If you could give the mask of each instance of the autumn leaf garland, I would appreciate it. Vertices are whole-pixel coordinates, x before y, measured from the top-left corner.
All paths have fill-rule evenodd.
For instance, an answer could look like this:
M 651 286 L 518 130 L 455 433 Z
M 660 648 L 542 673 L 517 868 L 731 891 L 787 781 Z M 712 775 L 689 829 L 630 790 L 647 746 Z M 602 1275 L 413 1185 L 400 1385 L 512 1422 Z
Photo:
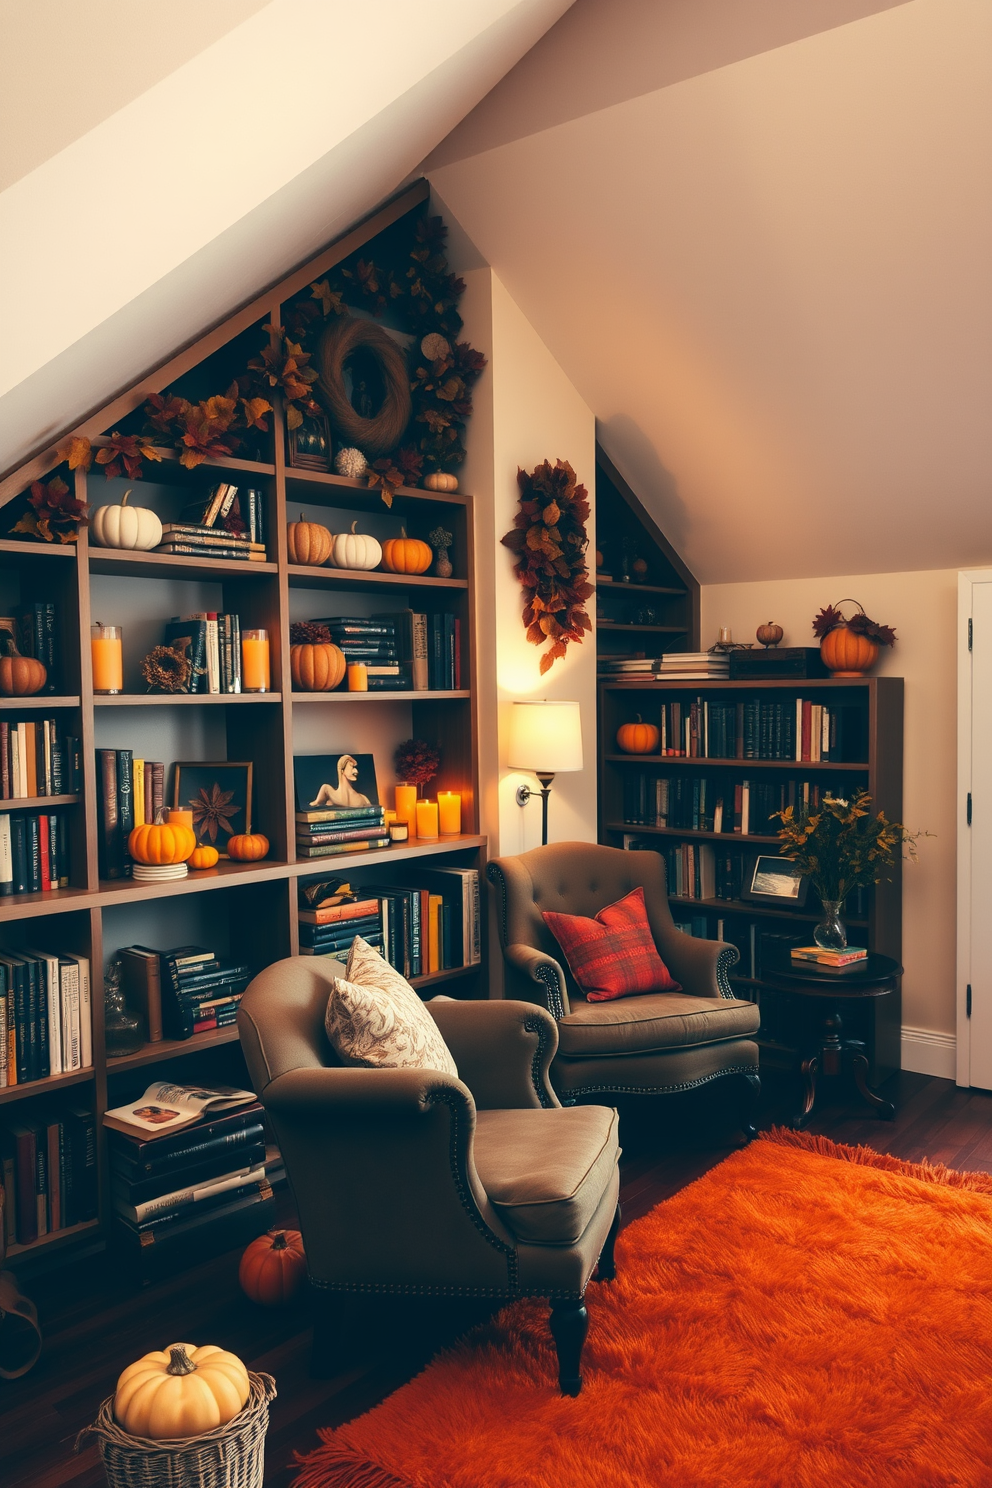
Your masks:
M 517 556 L 513 571 L 525 589 L 523 619 L 529 642 L 539 646 L 550 640 L 550 648 L 541 656 L 540 671 L 543 676 L 558 658 L 564 657 L 569 641 L 581 642 L 592 626 L 584 603 L 593 595 L 585 555 L 589 540 L 584 526 L 590 515 L 587 489 L 578 482 L 570 463 L 558 459 L 553 467 L 547 460 L 529 473 L 519 469 L 520 507 L 512 530 L 500 540 Z

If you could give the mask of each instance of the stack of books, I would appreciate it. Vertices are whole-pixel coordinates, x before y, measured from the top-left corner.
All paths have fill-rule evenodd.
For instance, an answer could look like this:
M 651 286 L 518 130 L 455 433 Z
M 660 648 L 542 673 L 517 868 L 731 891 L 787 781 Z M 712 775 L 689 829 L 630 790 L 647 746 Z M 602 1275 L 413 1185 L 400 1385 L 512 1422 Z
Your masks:
M 30 949 L 0 954 L 0 1089 L 93 1066 L 91 992 L 89 961 L 85 956 Z
M 80 742 L 78 736 L 67 735 L 56 718 L 35 719 L 0 722 L 0 798 L 5 800 L 77 793 L 80 788 Z
M 250 1092 L 178 1086 L 156 1081 L 135 1103 L 107 1112 L 103 1122 L 111 1129 L 108 1143 L 111 1173 L 111 1192 L 119 1240 L 131 1251 L 170 1246 L 181 1238 L 234 1243 L 232 1228 L 245 1226 L 257 1233 L 267 1226 L 273 1205 L 267 1170 L 262 1108 Z
M 184 522 L 163 524 L 163 540 L 155 551 L 180 555 L 264 562 L 266 557 L 263 524 L 263 493 L 252 488 L 239 492 L 239 487 L 221 482 L 209 492 L 205 502 L 201 499 L 184 513 Z
M 198 1033 L 233 1025 L 241 998 L 250 978 L 248 964 L 223 964 L 211 949 L 191 945 L 160 951 L 138 944 L 120 950 L 126 998 L 131 1009 L 141 1017 L 146 1041 L 151 1044 L 166 1039 L 185 1040 Z
M 631 657 L 628 652 L 621 655 L 601 655 L 598 659 L 597 671 L 600 678 L 615 681 L 656 681 L 662 664 L 662 659 L 639 656 Z
M 32 1113 L 17 1119 L 7 1119 L 0 1129 L 0 1157 L 2 1161 L 4 1198 L 3 1213 L 4 1237 L 8 1244 L 31 1245 L 41 1237 L 97 1218 L 96 1122 L 93 1112 L 80 1105 L 62 1104 L 39 1108 L 32 1103 Z
M 367 666 L 369 691 L 411 690 L 412 686 L 412 668 L 409 660 L 400 660 L 395 620 L 387 616 L 354 617 L 337 616 L 319 620 L 315 623 L 326 626 L 334 643 L 342 652 L 347 662 L 361 661 Z
M 794 947 L 791 951 L 791 959 L 798 963 L 815 965 L 826 969 L 841 970 L 856 967 L 867 959 L 868 953 L 867 948 L 853 946 L 849 946 L 842 950 L 829 950 L 813 945 Z
M 666 653 L 662 658 L 662 662 L 657 674 L 659 678 L 706 679 L 717 680 L 729 679 L 729 656 L 723 652 L 686 653 Z
M 362 891 L 358 898 L 314 909 L 307 906 L 299 911 L 299 929 L 300 951 L 302 955 L 346 956 L 356 935 L 361 937 L 370 945 L 381 948 L 383 944 L 381 905 L 379 896 L 366 896 Z
M 43 892 L 69 886 L 70 856 L 68 820 L 63 812 L 53 812 L 0 813 L 0 896 Z
M 390 841 L 383 806 L 374 804 L 364 807 L 340 808 L 310 808 L 296 812 L 296 848 L 298 858 L 313 859 L 339 855 L 350 852 L 374 850 L 388 846 Z
M 183 619 L 176 617 L 170 620 L 165 627 L 164 643 L 171 647 L 181 649 L 191 663 L 190 677 L 182 692 L 192 694 L 240 694 L 242 690 L 242 654 L 240 617 L 236 614 L 213 612 L 199 612 Z

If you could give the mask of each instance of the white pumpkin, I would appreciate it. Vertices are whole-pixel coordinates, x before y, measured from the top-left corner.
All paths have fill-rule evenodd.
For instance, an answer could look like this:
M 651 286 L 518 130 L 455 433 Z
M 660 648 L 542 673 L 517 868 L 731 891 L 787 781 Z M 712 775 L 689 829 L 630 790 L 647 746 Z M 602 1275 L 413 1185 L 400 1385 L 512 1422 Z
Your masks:
M 357 569 L 372 570 L 380 563 L 382 556 L 382 549 L 379 543 L 374 537 L 357 533 L 357 519 L 352 523 L 351 532 L 337 535 L 333 538 L 330 562 L 333 566 L 348 569 Z
M 150 509 L 127 505 L 130 489 L 123 496 L 119 505 L 107 505 L 97 508 L 90 519 L 90 534 L 99 545 L 116 548 L 136 550 L 152 550 L 163 541 L 163 528 L 159 517 Z

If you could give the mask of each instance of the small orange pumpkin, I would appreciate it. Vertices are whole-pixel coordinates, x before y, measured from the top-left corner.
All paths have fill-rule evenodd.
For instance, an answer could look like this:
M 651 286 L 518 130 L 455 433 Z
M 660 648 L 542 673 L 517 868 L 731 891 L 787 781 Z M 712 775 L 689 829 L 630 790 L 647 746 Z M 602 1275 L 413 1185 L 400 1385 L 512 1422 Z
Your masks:
M 47 680 L 47 671 L 43 663 L 34 658 L 22 656 L 18 651 L 13 640 L 9 639 L 7 643 L 7 654 L 0 659 L 0 692 L 7 696 L 30 696 L 38 693 L 44 686 Z
M 284 1304 L 297 1295 L 305 1281 L 307 1266 L 301 1233 L 296 1230 L 276 1230 L 260 1236 L 250 1243 L 243 1254 L 239 1268 L 239 1283 L 249 1299 L 260 1305 L 270 1307 Z
M 647 754 L 657 752 L 660 741 L 660 732 L 657 726 L 643 723 L 638 714 L 635 722 L 621 725 L 617 734 L 617 743 L 622 752 L 636 754 Z
M 231 859 L 242 861 L 256 861 L 264 858 L 269 851 L 270 845 L 269 841 L 263 834 L 237 834 L 230 837 L 227 844 L 227 850 Z
M 401 537 L 383 541 L 383 566 L 389 571 L 398 573 L 415 575 L 425 573 L 433 560 L 433 552 L 427 543 L 417 539 L 408 538 L 405 529 L 401 528 Z
M 175 821 L 169 822 L 163 821 L 163 813 L 159 810 L 154 823 L 140 825 L 131 831 L 128 841 L 128 848 L 132 858 L 139 863 L 150 865 L 167 865 L 183 863 L 190 858 L 196 847 L 196 838 L 192 828 Z
M 334 689 L 342 680 L 345 674 L 346 666 L 344 655 L 338 647 L 330 642 L 292 644 L 290 652 L 292 682 L 296 689 L 307 692 L 322 692 Z
M 868 672 L 877 659 L 879 648 L 876 642 L 843 624 L 825 634 L 821 641 L 820 649 L 823 662 L 835 677 L 858 677 Z
M 203 870 L 212 868 L 219 862 L 219 853 L 216 848 L 208 844 L 201 844 L 195 848 L 188 861 L 188 866 L 197 870 Z
M 294 564 L 309 566 L 318 566 L 324 563 L 330 555 L 334 536 L 321 524 L 304 521 L 301 513 L 300 522 L 287 524 L 287 534 L 289 561 Z

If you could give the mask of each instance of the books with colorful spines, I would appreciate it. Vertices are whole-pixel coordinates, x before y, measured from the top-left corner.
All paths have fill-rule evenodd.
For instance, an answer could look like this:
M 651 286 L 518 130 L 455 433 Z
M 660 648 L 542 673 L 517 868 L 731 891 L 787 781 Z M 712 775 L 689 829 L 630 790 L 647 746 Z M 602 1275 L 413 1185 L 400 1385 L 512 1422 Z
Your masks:
M 390 837 L 371 837 L 367 840 L 314 846 L 297 845 L 297 855 L 302 858 L 314 859 L 342 854 L 342 853 L 378 850 L 390 846 Z
M 345 943 L 337 947 L 327 946 L 310 947 L 301 945 L 300 950 L 300 955 L 318 956 L 345 957 L 354 937 L 350 937 Z M 362 937 L 369 946 L 381 950 L 383 945 L 383 937 L 381 932 L 370 932 Z
M 158 1081 L 149 1086 L 137 1101 L 107 1111 L 103 1118 L 104 1124 L 112 1129 L 151 1140 L 166 1136 L 200 1121 L 209 1113 L 222 1111 L 255 1101 L 255 1093 L 224 1086 L 208 1089 L 198 1086 L 177 1085 L 166 1081 Z
M 322 925 L 363 918 L 378 911 L 379 901 L 377 897 L 367 897 L 353 902 L 330 905 L 316 910 L 304 909 L 299 910 L 299 919 L 301 924 Z
M 419 885 L 442 897 L 451 907 L 450 953 L 454 959 L 446 967 L 478 964 L 481 960 L 481 915 L 479 874 L 477 868 L 417 869 L 416 876 Z
M 842 951 L 831 951 L 815 945 L 791 948 L 791 959 L 806 963 L 813 963 L 827 967 L 840 968 L 864 961 L 868 955 L 867 948 L 850 946 Z
M 123 1173 L 143 1177 L 170 1171 L 174 1168 L 210 1160 L 214 1155 L 231 1151 L 260 1140 L 263 1132 L 263 1112 L 260 1103 L 254 1102 L 209 1116 L 200 1124 L 157 1139 L 114 1130 L 109 1133 L 110 1166 Z
M 362 807 L 342 808 L 311 808 L 295 812 L 296 823 L 323 823 L 360 821 L 372 818 L 382 819 L 384 808 L 378 805 L 370 805 Z
M 371 832 L 380 832 L 385 830 L 384 821 L 373 824 L 360 825 L 349 828 L 331 829 L 324 831 L 297 827 L 296 842 L 303 847 L 339 843 L 350 843 L 368 838 Z

